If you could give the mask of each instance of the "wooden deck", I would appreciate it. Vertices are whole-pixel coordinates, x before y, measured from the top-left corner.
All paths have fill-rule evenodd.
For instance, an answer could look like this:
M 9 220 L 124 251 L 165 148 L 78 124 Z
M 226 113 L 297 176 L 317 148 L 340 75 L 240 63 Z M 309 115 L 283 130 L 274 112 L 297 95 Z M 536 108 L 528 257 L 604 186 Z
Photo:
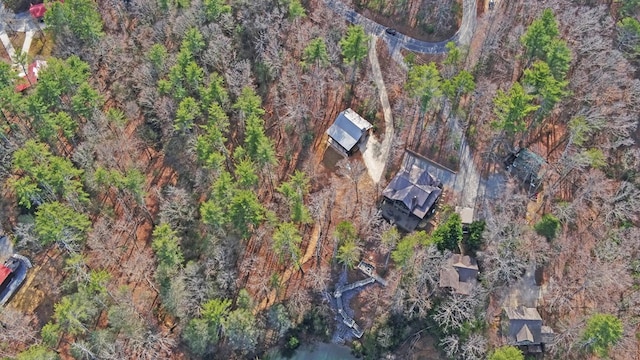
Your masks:
M 358 288 L 366 286 L 372 283 L 377 282 L 386 287 L 387 282 L 375 273 L 375 268 L 371 265 L 362 261 L 358 264 L 357 268 L 362 271 L 365 275 L 370 276 L 365 279 L 357 281 L 353 283 L 342 286 L 340 286 L 334 291 L 333 296 L 336 300 L 339 315 L 341 316 L 343 323 L 351 329 L 351 331 L 356 338 L 361 338 L 364 332 L 364 330 L 360 328 L 353 318 L 348 315 L 344 309 L 344 304 L 342 298 L 342 296 L 345 292 L 354 290 Z

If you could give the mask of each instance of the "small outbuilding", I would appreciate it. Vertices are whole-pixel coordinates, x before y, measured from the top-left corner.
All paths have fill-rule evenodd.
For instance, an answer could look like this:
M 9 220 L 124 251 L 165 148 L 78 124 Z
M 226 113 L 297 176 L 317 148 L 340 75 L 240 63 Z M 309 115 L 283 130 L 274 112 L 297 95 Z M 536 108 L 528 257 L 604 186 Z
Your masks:
M 466 295 L 470 295 L 477 281 L 479 270 L 476 260 L 469 256 L 458 254 L 453 254 L 440 271 L 440 277 L 439 286 L 442 288 L 449 288 L 455 293 Z
M 455 208 L 455 212 L 460 216 L 463 232 L 463 234 L 468 235 L 470 232 L 470 227 L 474 220 L 474 209 L 470 207 L 462 207 L 456 206 Z
M 460 215 L 461 222 L 463 226 L 469 226 L 474 220 L 474 209 L 470 207 L 460 207 L 456 206 L 455 208 L 455 212 Z
M 340 113 L 334 122 L 325 133 L 329 136 L 329 144 L 341 153 L 348 156 L 358 150 L 358 146 L 366 137 L 372 125 L 353 110 L 349 108 Z
M 26 74 L 23 70 L 19 75 L 18 75 L 20 79 L 16 82 L 15 89 L 16 92 L 21 92 L 29 88 L 37 83 L 38 79 L 38 72 L 47 66 L 46 61 L 42 60 L 37 60 L 28 65 Z
M 409 232 L 415 230 L 420 222 L 435 211 L 436 202 L 442 193 L 442 183 L 428 172 L 411 154 L 407 152 L 403 162 L 403 166 L 383 191 L 383 199 L 381 207 L 382 216 L 389 221 L 393 223 L 403 230 Z
M 29 10 L 30 15 L 35 19 L 40 20 L 42 20 L 47 9 L 46 8 L 44 3 L 39 3 L 41 4 L 31 4 Z
M 45 5 L 45 3 L 30 3 L 29 12 L 31 16 L 35 19 L 40 21 L 44 21 L 44 16 L 47 10 L 47 6 L 51 6 L 51 4 Z M 59 2 L 64 3 L 64 0 L 56 0 Z M 42 0 L 37 0 L 40 1 Z

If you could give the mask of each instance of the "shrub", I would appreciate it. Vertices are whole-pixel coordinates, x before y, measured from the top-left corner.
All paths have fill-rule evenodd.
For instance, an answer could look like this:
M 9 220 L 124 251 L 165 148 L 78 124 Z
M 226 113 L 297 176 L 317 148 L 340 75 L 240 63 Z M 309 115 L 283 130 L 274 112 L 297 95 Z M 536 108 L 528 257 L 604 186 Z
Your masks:
M 521 351 L 517 348 L 513 346 L 504 346 L 497 349 L 489 356 L 489 360 L 524 360 L 524 356 Z
M 469 234 L 465 237 L 464 242 L 465 250 L 470 253 L 474 253 L 482 247 L 483 239 L 482 235 L 485 228 L 485 221 L 473 221 L 469 226 Z
M 615 316 L 610 314 L 594 314 L 587 322 L 586 330 L 583 335 L 583 340 L 587 348 L 593 353 L 602 358 L 607 357 L 609 348 L 617 343 L 622 338 L 623 332 L 623 326 L 622 321 Z
M 545 214 L 542 218 L 534 227 L 535 231 L 540 235 L 545 237 L 547 240 L 551 240 L 555 238 L 558 229 L 560 224 L 560 222 L 554 215 L 550 214 Z

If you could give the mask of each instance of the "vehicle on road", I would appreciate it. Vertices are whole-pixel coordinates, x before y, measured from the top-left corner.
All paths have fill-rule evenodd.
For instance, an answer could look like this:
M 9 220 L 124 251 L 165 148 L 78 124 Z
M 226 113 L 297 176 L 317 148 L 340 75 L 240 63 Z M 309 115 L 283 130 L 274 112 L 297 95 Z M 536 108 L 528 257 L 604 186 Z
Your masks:
M 32 266 L 30 262 L 26 257 L 17 254 L 13 254 L 10 258 L 6 260 L 4 264 L 0 265 L 0 306 L 6 304 L 9 300 L 17 291 L 25 280 L 27 271 Z
M 388 34 L 393 36 L 397 35 L 397 30 L 393 28 L 388 28 L 384 31 Z

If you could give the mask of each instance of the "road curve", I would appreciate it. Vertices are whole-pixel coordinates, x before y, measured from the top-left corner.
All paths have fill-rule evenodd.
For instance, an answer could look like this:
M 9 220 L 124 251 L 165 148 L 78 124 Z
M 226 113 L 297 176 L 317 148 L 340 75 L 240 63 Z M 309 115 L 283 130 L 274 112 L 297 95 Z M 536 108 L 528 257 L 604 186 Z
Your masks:
M 463 15 L 460 27 L 456 33 L 451 38 L 438 42 L 427 42 L 415 39 L 398 32 L 396 35 L 390 35 L 385 32 L 386 27 L 358 13 L 339 0 L 323 0 L 328 7 L 351 23 L 363 26 L 366 33 L 383 37 L 390 47 L 395 50 L 399 47 L 418 53 L 427 54 L 437 54 L 447 52 L 445 47 L 448 42 L 453 41 L 460 45 L 469 45 L 476 25 L 476 0 L 463 0 Z

